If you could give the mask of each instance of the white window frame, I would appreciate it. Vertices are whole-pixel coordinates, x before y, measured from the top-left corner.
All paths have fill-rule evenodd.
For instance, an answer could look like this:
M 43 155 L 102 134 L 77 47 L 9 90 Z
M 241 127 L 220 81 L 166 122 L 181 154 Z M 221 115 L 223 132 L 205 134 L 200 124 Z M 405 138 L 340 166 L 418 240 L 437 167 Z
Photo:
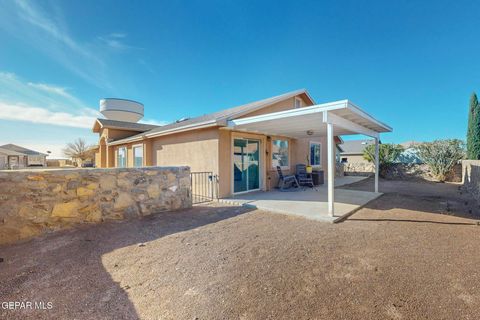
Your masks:
M 271 164 L 273 169 L 276 169 L 276 167 L 273 163 L 273 151 L 274 141 L 278 140 L 287 141 L 288 145 L 288 165 L 286 166 L 280 166 L 281 169 L 289 170 L 291 165 L 291 144 L 289 139 L 285 138 L 272 138 L 271 141 L 271 156 L 270 154 L 271 160 Z
M 133 163 L 133 167 L 137 167 L 135 161 L 136 163 L 135 149 L 138 148 L 142 148 L 142 163 L 140 167 L 143 167 L 145 164 L 144 146 L 144 144 L 137 144 L 132 146 Z
M 294 105 L 294 107 L 295 109 L 303 107 L 302 106 L 302 99 L 298 98 L 295 98 Z M 298 101 L 298 105 L 297 107 L 297 103 Z
M 121 147 L 117 148 L 117 153 L 116 157 L 117 161 L 117 167 L 120 168 L 127 168 L 128 166 L 128 151 L 126 146 Z M 122 149 L 124 149 L 125 153 L 125 165 L 124 167 L 120 167 L 119 158 L 119 151 Z
M 322 143 L 317 141 L 310 141 L 309 144 L 309 149 L 308 149 L 310 161 L 309 165 L 313 167 L 321 167 L 322 165 Z M 312 164 L 311 149 L 312 145 L 319 145 L 320 155 L 319 159 L 320 163 L 318 164 Z

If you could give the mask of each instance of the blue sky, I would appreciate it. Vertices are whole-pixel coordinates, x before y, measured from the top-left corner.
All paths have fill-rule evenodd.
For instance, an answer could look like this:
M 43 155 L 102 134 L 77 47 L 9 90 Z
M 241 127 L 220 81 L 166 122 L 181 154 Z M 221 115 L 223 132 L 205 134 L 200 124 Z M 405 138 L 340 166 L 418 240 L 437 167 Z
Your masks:
M 50 150 L 57 156 L 65 143 L 81 136 L 93 144 L 97 139 L 90 129 L 97 114 L 99 98 L 118 97 L 142 101 L 145 106 L 145 121 L 153 123 L 169 122 L 182 117 L 200 115 L 305 87 L 319 103 L 348 98 L 365 110 L 395 128 L 393 133 L 385 134 L 382 140 L 388 142 L 465 137 L 468 102 L 471 91 L 480 91 L 480 1 L 474 1 L 151 1 L 26 1 L 0 0 L 0 143 L 16 143 L 43 151 Z

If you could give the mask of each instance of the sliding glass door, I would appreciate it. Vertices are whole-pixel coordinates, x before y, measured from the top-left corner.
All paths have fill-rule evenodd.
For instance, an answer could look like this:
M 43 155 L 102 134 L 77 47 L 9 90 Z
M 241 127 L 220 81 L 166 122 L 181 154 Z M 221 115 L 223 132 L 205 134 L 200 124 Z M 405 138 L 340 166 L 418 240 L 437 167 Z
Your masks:
M 234 187 L 234 193 L 256 190 L 260 188 L 259 152 L 260 144 L 258 140 L 240 139 L 234 139 L 234 144 L 233 148 L 234 156 L 233 165 Z

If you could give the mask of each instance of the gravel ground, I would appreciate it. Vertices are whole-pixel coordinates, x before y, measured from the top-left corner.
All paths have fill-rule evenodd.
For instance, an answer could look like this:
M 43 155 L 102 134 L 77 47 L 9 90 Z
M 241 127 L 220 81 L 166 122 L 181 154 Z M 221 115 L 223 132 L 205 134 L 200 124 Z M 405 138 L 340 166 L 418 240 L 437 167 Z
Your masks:
M 411 182 L 381 181 L 380 188 L 385 194 L 341 223 L 334 224 L 222 205 L 203 206 L 179 212 L 160 214 L 144 220 L 106 224 L 53 234 L 25 243 L 0 247 L 0 302 L 21 301 L 52 302 L 50 310 L 25 310 L 7 311 L 0 308 L 0 318 L 5 319 L 331 319 L 480 319 L 480 226 L 477 226 L 479 207 L 464 194 L 460 194 L 457 185 Z M 371 190 L 373 181 L 367 180 L 348 187 L 363 190 Z

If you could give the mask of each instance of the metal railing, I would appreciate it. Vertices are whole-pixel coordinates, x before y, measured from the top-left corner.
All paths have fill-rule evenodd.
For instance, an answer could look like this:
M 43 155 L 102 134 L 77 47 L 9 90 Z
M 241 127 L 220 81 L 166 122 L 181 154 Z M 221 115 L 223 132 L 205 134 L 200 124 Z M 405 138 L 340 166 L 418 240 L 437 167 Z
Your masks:
M 192 203 L 195 204 L 203 203 L 212 201 L 215 199 L 216 195 L 217 176 L 212 173 L 214 172 L 191 172 L 190 175 L 192 198 Z

